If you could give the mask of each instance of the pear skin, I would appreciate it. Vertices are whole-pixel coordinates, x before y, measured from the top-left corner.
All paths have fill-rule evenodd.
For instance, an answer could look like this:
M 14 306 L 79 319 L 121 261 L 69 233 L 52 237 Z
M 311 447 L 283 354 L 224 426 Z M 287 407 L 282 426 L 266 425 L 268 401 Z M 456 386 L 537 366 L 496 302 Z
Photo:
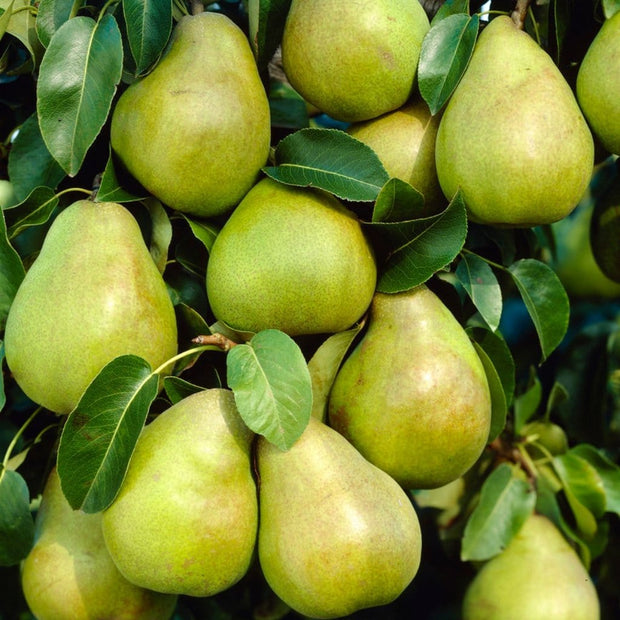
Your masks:
M 250 451 L 253 435 L 239 417 L 231 390 L 217 388 L 202 391 L 184 398 L 162 413 L 144 428 L 139 438 L 122 486 L 115 500 L 103 513 L 103 534 L 112 558 L 123 575 L 132 582 L 155 591 L 201 597 L 213 595 L 237 583 L 247 572 L 254 553 L 258 515 L 256 487 L 251 468 Z
M 423 284 L 411 290 L 395 294 L 376 293 L 371 306 L 367 331 L 338 371 L 329 397 L 328 410 L 329 424 L 348 439 L 370 462 L 387 472 L 405 488 L 419 489 L 443 486 L 464 474 L 478 459 L 487 443 L 491 418 L 490 392 L 483 366 L 465 331 L 441 300 Z
M 340 435 L 316 418 L 312 418 L 303 434 L 288 451 L 282 451 L 260 436 L 256 447 L 260 482 L 259 490 L 260 520 L 258 545 L 259 561 L 267 582 L 276 594 L 295 611 L 309 618 L 340 618 L 361 609 L 387 604 L 397 598 L 414 578 L 419 567 L 421 550 L 421 533 L 417 515 L 409 497 L 387 474 L 370 464 Z
M 34 616 L 39 620 L 93 620 L 107 618 L 118 620 L 163 620 L 172 617 L 177 601 L 177 596 L 153 592 L 139 587 L 129 582 L 119 573 L 106 548 L 101 528 L 101 513 L 89 514 L 72 509 L 62 493 L 57 472 L 53 469 L 48 478 L 36 519 L 36 536 L 34 546 L 22 564 L 21 577 L 24 596 Z
M 119 355 L 132 354 L 141 356 L 155 369 L 177 353 L 177 330 L 174 309 L 164 281 L 145 244 L 137 222 L 128 210 L 116 203 L 81 200 L 64 209 L 52 223 L 38 256 L 29 269 L 17 292 L 9 311 L 5 334 L 6 360 L 16 381 L 30 399 L 56 413 L 67 414 L 74 408 L 86 387 L 103 366 Z
M 508 16 L 499 16 L 492 19 L 480 34 L 467 69 L 444 110 L 437 135 L 436 162 L 439 181 L 446 197 L 450 199 L 461 188 L 471 220 L 487 225 L 511 227 L 529 227 L 559 221 L 573 210 L 586 190 L 592 174 L 594 158 L 593 138 L 570 87 L 552 60 L 526 32 L 519 30 Z
M 467 588 L 463 603 L 463 620 L 598 620 L 600 616 L 598 595 L 591 579 L 576 553 L 552 522 L 542 515 L 535 514 L 529 517 L 504 551 L 484 564 Z
M 233 21 L 220 13 L 204 12 L 182 17 L 175 27 L 168 50 L 150 74 L 129 86 L 119 99 L 112 114 L 111 131 L 111 146 L 129 172 L 151 193 L 173 209 L 201 217 L 212 217 L 231 210 L 256 181 L 261 167 L 267 162 L 271 135 L 269 103 L 247 37 Z

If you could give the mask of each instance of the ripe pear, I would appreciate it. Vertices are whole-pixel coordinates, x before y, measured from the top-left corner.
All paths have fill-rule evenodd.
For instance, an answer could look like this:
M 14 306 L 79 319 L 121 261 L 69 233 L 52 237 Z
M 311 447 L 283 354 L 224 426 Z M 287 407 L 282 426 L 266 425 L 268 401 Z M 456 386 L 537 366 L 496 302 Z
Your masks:
M 334 2 L 330 0 L 293 0 L 285 24 L 282 41 L 282 59 L 284 71 L 292 86 L 303 98 L 334 119 L 350 122 L 370 119 L 400 107 L 408 100 L 414 87 L 422 40 L 430 27 L 427 15 L 418 0 L 364 0 L 356 2 Z
M 65 208 L 51 224 L 37 258 L 26 273 L 9 310 L 5 333 L 6 361 L 16 381 L 31 400 L 59 414 L 69 413 L 75 406 L 86 387 L 104 365 L 119 355 L 130 354 L 141 356 L 155 369 L 177 353 L 177 330 L 174 309 L 164 281 L 145 244 L 138 223 L 127 209 L 116 203 L 80 200 Z
M 245 575 L 252 560 L 256 541 L 258 512 L 256 489 L 250 462 L 250 452 L 253 435 L 239 417 L 231 390 L 217 388 L 197 392 L 181 400 L 162 413 L 142 430 L 122 486 L 115 500 L 103 513 L 103 534 L 112 558 L 123 575 L 134 583 L 156 591 L 202 597 L 213 595 L 235 584 Z
M 577 99 L 592 130 L 609 153 L 620 154 L 620 14 L 616 13 L 605 21 L 590 45 L 583 59 L 578 72 L 576 84 Z
M 257 461 L 260 480 L 259 491 L 260 521 L 258 543 L 259 562 L 267 582 L 276 594 L 296 612 L 312 618 L 340 618 L 361 609 L 387 604 L 397 598 L 414 578 L 419 567 L 421 551 L 421 533 L 417 515 L 409 497 L 389 476 L 369 463 L 341 436 L 316 418 L 312 418 L 303 434 L 288 451 L 282 451 L 260 436 L 257 445 Z
M 112 114 L 110 145 L 131 174 L 151 193 L 173 209 L 200 217 L 211 217 L 230 211 L 256 181 L 260 168 L 267 162 L 271 133 L 269 104 L 248 39 L 240 28 L 222 13 L 205 12 L 182 17 L 176 25 L 167 51 L 150 74 L 129 86 L 119 99 Z
M 115 566 L 106 548 L 101 529 L 101 513 L 89 514 L 72 509 L 62 493 L 57 472 L 53 468 L 47 480 L 36 519 L 36 537 L 34 546 L 22 564 L 21 573 L 23 593 L 31 611 L 38 620 L 94 620 L 108 618 L 119 620 L 163 620 L 172 616 L 176 605 L 177 596 L 157 593 L 139 587 L 126 580 Z
M 502 553 L 492 558 L 482 567 L 468 587 L 463 602 L 463 620 L 599 620 L 599 602 L 596 590 L 587 572 L 576 553 L 552 522 L 542 515 L 532 514 Z
M 371 147 L 379 157 L 390 177 L 398 178 L 410 184 L 422 193 L 425 199 L 425 207 L 422 213 L 416 215 L 422 216 L 431 215 L 441 210 L 446 201 L 438 181 L 435 163 L 435 141 L 441 115 L 431 115 L 429 108 L 423 100 L 414 102 L 410 102 L 398 109 L 371 120 L 351 124 L 347 130 L 349 134 Z
M 480 456 L 487 442 L 491 418 L 490 392 L 483 366 L 465 331 L 441 300 L 423 284 L 406 292 L 394 294 L 376 293 L 371 306 L 367 331 L 337 373 L 328 401 L 328 420 L 330 425 L 345 436 L 370 462 L 387 472 L 405 488 L 419 489 L 443 486 L 464 474 Z
M 441 119 L 436 142 L 436 162 L 439 181 L 446 196 L 451 199 L 460 187 L 472 221 L 495 226 L 526 227 L 550 223 L 561 219 L 574 209 L 587 188 L 593 170 L 594 148 L 592 136 L 571 89 L 552 60 L 527 33 L 518 29 L 508 16 L 498 16 L 491 20 L 480 34 L 468 67 L 447 105 Z
M 252 188 L 228 219 L 217 236 L 211 250 L 206 275 L 207 295 L 215 317 L 237 330 L 256 332 L 268 328 L 279 329 L 291 335 L 337 332 L 348 328 L 363 315 L 370 303 L 376 285 L 377 269 L 372 248 L 365 236 L 358 218 L 332 195 L 315 189 L 291 187 L 265 178 Z

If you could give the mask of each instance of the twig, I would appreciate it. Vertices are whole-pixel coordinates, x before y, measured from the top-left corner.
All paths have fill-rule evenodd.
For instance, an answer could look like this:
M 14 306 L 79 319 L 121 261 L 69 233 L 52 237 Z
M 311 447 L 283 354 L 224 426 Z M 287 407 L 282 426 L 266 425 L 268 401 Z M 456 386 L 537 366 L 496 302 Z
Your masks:
M 531 0 L 517 0 L 515 7 L 512 12 L 511 17 L 516 26 L 521 30 L 523 30 L 526 18 L 527 13 Z

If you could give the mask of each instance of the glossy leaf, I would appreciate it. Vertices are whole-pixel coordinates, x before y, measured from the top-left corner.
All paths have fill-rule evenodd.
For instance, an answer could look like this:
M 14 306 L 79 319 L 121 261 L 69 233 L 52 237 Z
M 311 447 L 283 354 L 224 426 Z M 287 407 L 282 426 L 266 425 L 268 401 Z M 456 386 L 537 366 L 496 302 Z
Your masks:
M 4 212 L 0 210 L 0 264 L 2 267 L 0 270 L 0 329 L 4 329 L 10 306 L 17 291 L 25 275 L 25 270 L 20 257 L 9 241 L 7 234 L 4 216 Z
M 442 108 L 454 91 L 466 69 L 473 52 L 477 38 L 479 26 L 479 19 L 477 15 L 470 17 L 466 14 L 458 13 L 444 18 L 434 24 L 423 39 L 421 49 L 418 70 L 418 81 L 420 93 L 428 105 L 432 115 L 436 114 Z
M 390 178 L 381 190 L 376 200 L 372 216 L 372 222 L 391 222 L 408 221 L 418 218 L 424 206 L 424 198 L 422 194 L 408 183 L 397 178 Z
M 303 354 L 294 340 L 281 331 L 270 329 L 259 332 L 247 343 L 235 346 L 227 353 L 227 375 L 228 383 L 234 394 L 237 407 L 242 418 L 251 430 L 263 436 L 282 450 L 286 450 L 292 446 L 306 427 L 312 412 L 312 385 L 310 375 Z
M 143 201 L 149 213 L 151 220 L 151 235 L 149 249 L 151 255 L 161 274 L 163 274 L 166 267 L 168 256 L 168 250 L 172 237 L 172 226 L 168 215 L 160 201 L 151 197 Z
M 462 13 L 469 15 L 469 0 L 445 0 L 445 1 L 436 12 L 430 24 L 433 25 L 451 15 Z
M 112 502 L 119 489 L 139 435 L 145 422 L 149 408 L 157 394 L 159 376 L 153 373 L 147 361 L 134 355 L 123 355 L 114 359 L 103 368 L 88 386 L 75 409 L 69 414 L 60 439 L 57 464 L 63 492 L 72 507 L 91 513 L 103 510 Z
M 49 151 L 66 173 L 73 177 L 79 170 L 88 150 L 106 121 L 116 89 L 121 77 L 123 56 L 121 34 L 115 19 L 111 14 L 106 14 L 97 22 L 90 18 L 81 16 L 69 20 L 58 29 L 52 38 L 41 63 L 37 89 L 37 109 L 41 133 Z
M 259 71 L 264 71 L 280 43 L 291 0 L 251 0 L 249 4 L 251 32 L 251 41 Z
M 75 4 L 75 0 L 39 0 L 36 22 L 36 31 L 40 41 L 46 47 L 48 46 L 52 37 L 62 24 L 66 22 L 71 16 Z
M 175 404 L 184 398 L 198 392 L 203 390 L 204 388 L 176 376 L 169 376 L 164 378 L 163 384 L 167 396 L 173 405 Z
M 103 202 L 107 201 L 120 203 L 127 202 L 131 202 L 147 198 L 150 195 L 141 187 L 134 187 L 131 191 L 121 184 L 118 178 L 114 162 L 114 157 L 110 153 L 100 180 L 99 188 L 97 189 L 96 202 Z
M 28 52 L 35 67 L 39 64 L 43 52 L 43 48 L 36 32 L 36 13 L 32 9 L 30 0 L 13 0 L 11 17 L 7 26 L 6 32 L 14 36 L 21 42 Z
M 553 352 L 563 339 L 568 327 L 570 309 L 569 300 L 564 288 L 555 272 L 547 265 L 536 259 L 526 258 L 513 263 L 508 270 L 523 300 L 536 329 L 541 347 L 543 361 Z
M 186 216 L 187 215 L 182 214 L 183 217 L 187 222 L 193 234 L 202 244 L 209 253 L 218 233 L 218 230 L 216 226 L 210 223 L 202 221 L 198 221 Z
M 520 434 L 524 424 L 536 414 L 542 402 L 542 386 L 540 380 L 532 370 L 529 384 L 526 390 L 515 399 L 514 406 L 514 430 L 516 434 Z
M 327 129 L 307 128 L 296 131 L 280 141 L 275 150 L 276 166 L 263 168 L 264 172 L 272 178 L 283 183 L 298 186 L 319 188 L 332 193 L 340 198 L 355 201 L 374 201 L 389 177 L 375 152 L 367 145 L 338 129 Z
M 10 470 L 0 470 L 0 566 L 9 566 L 17 564 L 26 557 L 32 546 L 34 539 L 34 524 L 30 509 L 30 499 L 28 487 L 24 479 L 18 472 Z
M 50 217 L 58 204 L 58 199 L 54 191 L 48 187 L 37 187 L 32 191 L 28 197 L 17 205 L 4 210 L 9 238 L 13 238 L 28 227 L 45 223 Z
M 520 477 L 509 464 L 501 464 L 491 473 L 482 486 L 479 502 L 469 518 L 465 527 L 461 549 L 461 557 L 462 561 L 473 560 L 487 560 L 504 550 L 529 516 L 533 513 L 536 500 L 536 494 L 529 483 Z

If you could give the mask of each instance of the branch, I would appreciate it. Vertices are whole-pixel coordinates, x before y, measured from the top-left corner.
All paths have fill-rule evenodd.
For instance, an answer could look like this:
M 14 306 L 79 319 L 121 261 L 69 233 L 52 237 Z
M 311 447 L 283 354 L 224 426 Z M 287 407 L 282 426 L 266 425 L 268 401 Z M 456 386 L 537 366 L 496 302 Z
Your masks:
M 521 30 L 523 30 L 526 18 L 527 13 L 531 0 L 517 0 L 514 10 L 512 12 L 511 17 L 516 26 Z
M 198 344 L 198 345 L 215 346 L 225 352 L 229 350 L 238 343 L 236 343 L 220 333 L 215 333 L 207 335 L 199 335 L 192 339 L 192 342 Z

